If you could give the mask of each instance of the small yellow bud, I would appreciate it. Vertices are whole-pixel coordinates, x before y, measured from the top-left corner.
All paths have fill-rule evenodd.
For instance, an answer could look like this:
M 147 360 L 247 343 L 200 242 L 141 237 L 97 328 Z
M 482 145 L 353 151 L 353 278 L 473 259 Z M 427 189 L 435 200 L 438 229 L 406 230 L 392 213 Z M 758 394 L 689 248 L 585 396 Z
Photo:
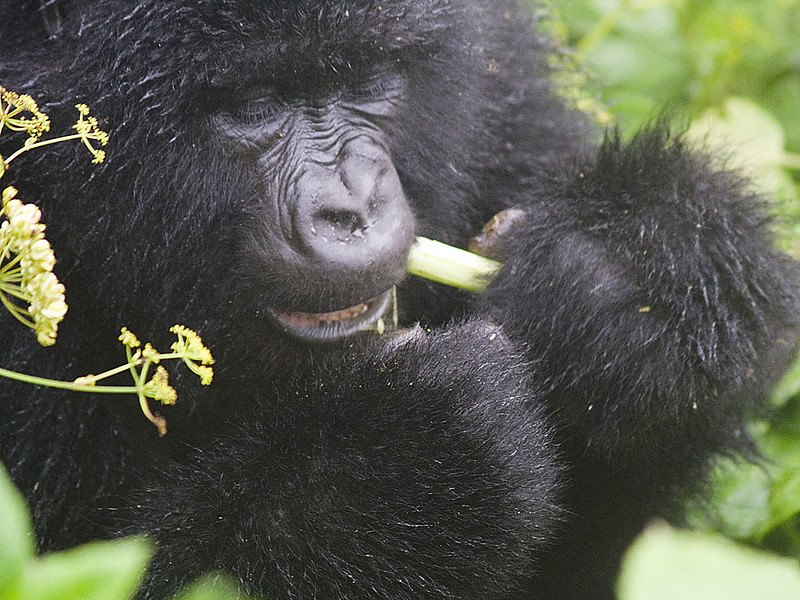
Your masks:
M 201 379 L 201 385 L 210 385 L 213 379 L 214 372 L 212 368 L 207 366 L 198 366 L 197 369 L 197 373 Z
M 160 361 L 159 353 L 150 343 L 146 343 L 144 348 L 142 352 L 142 356 L 146 359 L 156 364 Z
M 180 325 L 175 325 L 169 330 L 179 336 L 179 340 L 171 345 L 172 350 L 183 355 L 188 359 L 199 362 L 204 365 L 209 365 L 214 364 L 214 359 L 209 349 L 203 344 L 202 339 L 195 331 Z
M 8 186 L 3 190 L 2 195 L 2 203 L 4 207 L 10 201 L 15 197 L 17 193 L 17 189 L 12 186 Z
M 168 384 L 168 373 L 164 367 L 159 366 L 156 371 L 151 380 L 145 384 L 144 391 L 145 396 L 166 405 L 170 405 L 175 404 L 177 397 L 177 393 L 173 387 Z
M 73 384 L 78 387 L 91 387 L 95 386 L 96 382 L 96 377 L 91 374 L 81 377 L 74 380 Z
M 118 339 L 125 346 L 132 349 L 140 347 L 140 343 L 137 337 L 124 326 L 121 330 L 121 334 Z
M 108 133 L 100 129 L 98 120 L 94 117 L 89 115 L 89 108 L 84 104 L 75 105 L 79 112 L 79 116 L 78 120 L 73 126 L 80 136 L 84 144 L 94 157 L 92 163 L 95 164 L 102 163 L 105 159 L 105 151 L 93 147 L 89 140 L 97 141 L 104 146 L 108 143 L 109 137 Z

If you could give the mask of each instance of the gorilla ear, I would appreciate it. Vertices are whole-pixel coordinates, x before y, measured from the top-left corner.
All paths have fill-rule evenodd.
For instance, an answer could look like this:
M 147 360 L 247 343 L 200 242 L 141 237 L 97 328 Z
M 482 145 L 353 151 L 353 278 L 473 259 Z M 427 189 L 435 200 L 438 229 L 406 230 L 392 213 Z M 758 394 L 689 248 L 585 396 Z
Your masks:
M 53 39 L 61 32 L 62 26 L 62 20 L 60 8 L 58 4 L 59 0 L 39 0 L 39 11 L 42 22 L 49 39 Z

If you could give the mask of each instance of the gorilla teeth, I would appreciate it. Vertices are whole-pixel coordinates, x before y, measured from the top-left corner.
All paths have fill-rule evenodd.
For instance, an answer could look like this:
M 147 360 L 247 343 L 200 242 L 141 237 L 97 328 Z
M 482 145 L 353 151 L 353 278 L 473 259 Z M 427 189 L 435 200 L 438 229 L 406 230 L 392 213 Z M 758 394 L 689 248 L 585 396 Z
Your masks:
M 346 321 L 364 313 L 368 310 L 369 301 L 344 309 L 326 313 L 305 313 L 301 312 L 283 313 L 280 315 L 286 320 L 299 327 L 313 327 L 325 324 Z
M 340 310 L 324 313 L 287 312 L 272 310 L 271 314 L 278 325 L 287 333 L 302 340 L 312 342 L 321 342 L 341 340 L 370 328 L 383 317 L 392 304 L 393 289 L 362 303 Z

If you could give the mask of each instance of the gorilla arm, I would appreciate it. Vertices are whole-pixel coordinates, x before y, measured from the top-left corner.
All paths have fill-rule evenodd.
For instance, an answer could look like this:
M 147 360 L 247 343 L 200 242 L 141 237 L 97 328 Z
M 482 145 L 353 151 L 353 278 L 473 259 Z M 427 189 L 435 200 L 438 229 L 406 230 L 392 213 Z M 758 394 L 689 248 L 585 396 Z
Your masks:
M 798 324 L 798 267 L 771 248 L 768 226 L 759 201 L 736 174 L 713 169 L 708 159 L 688 149 L 659 128 L 640 134 L 627 145 L 610 136 L 598 151 L 536 184 L 524 217 L 513 224 L 513 235 L 503 240 L 506 264 L 480 301 L 511 338 L 524 341 L 549 412 L 557 428 L 561 451 L 571 466 L 563 504 L 573 518 L 540 568 L 541 577 L 534 584 L 536 597 L 611 598 L 621 555 L 648 520 L 682 513 L 675 501 L 699 490 L 714 454 L 754 453 L 745 425 L 746 414 L 761 404 L 793 352 Z
M 661 491 L 695 478 L 711 453 L 745 449 L 744 416 L 763 399 L 793 350 L 798 316 L 798 268 L 771 248 L 767 223 L 758 200 L 736 174 L 713 169 L 708 159 L 692 152 L 679 140 L 658 129 L 640 134 L 626 146 L 613 136 L 607 139 L 594 157 L 578 161 L 575 167 L 539 184 L 513 239 L 508 240 L 506 265 L 485 296 L 493 315 L 511 336 L 526 340 L 550 408 L 578 451 Z
M 382 346 L 346 360 L 341 367 L 283 397 L 262 401 L 264 419 L 243 426 L 213 447 L 197 454 L 195 461 L 168 470 L 141 501 L 136 521 L 153 530 L 160 548 L 144 587 L 143 598 L 159 598 L 196 573 L 176 571 L 170 564 L 194 565 L 198 573 L 217 568 L 235 573 L 254 592 L 273 598 L 502 598 L 531 566 L 532 556 L 554 528 L 556 495 L 560 472 L 536 396 L 528 391 L 526 371 L 501 331 L 480 321 L 425 334 L 419 328 L 381 340 Z

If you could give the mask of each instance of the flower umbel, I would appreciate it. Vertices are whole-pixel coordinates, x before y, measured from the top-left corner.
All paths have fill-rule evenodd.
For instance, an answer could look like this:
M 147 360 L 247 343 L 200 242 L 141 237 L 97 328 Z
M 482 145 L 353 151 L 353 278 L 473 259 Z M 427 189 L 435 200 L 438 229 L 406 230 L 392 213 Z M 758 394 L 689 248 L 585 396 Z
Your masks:
M 50 244 L 45 237 L 45 226 L 41 221 L 41 211 L 34 204 L 25 204 L 16 197 L 18 191 L 10 186 L 2 190 L 0 213 L 0 302 L 20 321 L 35 330 L 39 343 L 47 347 L 55 343 L 57 328 L 67 311 L 64 287 L 53 273 L 55 258 Z M 125 327 L 118 338 L 125 348 L 127 360 L 125 364 L 97 375 L 90 374 L 68 382 L 32 376 L 0 368 L 0 376 L 32 384 L 76 391 L 100 393 L 132 393 L 138 397 L 142 412 L 157 428 L 161 436 L 166 434 L 166 418 L 151 412 L 149 399 L 169 406 L 177 401 L 177 393 L 170 384 L 167 370 L 158 363 L 171 359 L 180 359 L 199 377 L 203 385 L 211 384 L 213 357 L 195 331 L 176 324 L 171 330 L 178 338 L 168 354 L 159 353 L 149 342 L 143 346 L 136 336 Z M 7 158 L 0 156 L 0 179 L 5 174 L 8 166 L 19 155 L 34 148 L 70 140 L 81 140 L 94 157 L 93 163 L 104 162 L 105 152 L 94 146 L 93 141 L 105 146 L 109 139 L 85 104 L 76 105 L 80 117 L 72 127 L 77 133 L 42 141 L 41 136 L 50 129 L 49 117 L 41 112 L 32 97 L 15 93 L 0 86 L 0 134 L 4 128 L 28 134 L 27 141 Z M 125 372 L 129 372 L 134 381 L 134 386 L 97 385 L 100 381 Z M 148 380 L 149 371 L 155 364 L 155 371 Z
M 126 328 L 122 328 L 119 340 L 126 349 L 127 364 L 99 375 L 93 375 L 77 380 L 74 385 L 85 385 L 93 387 L 93 391 L 97 391 L 96 382 L 126 370 L 131 373 L 135 384 L 133 391 L 137 394 L 143 414 L 157 427 L 161 436 L 166 435 L 166 421 L 162 416 L 154 414 L 149 405 L 149 400 L 153 400 L 165 405 L 175 404 L 177 400 L 177 392 L 169 383 L 167 370 L 162 366 L 157 366 L 152 378 L 148 380 L 151 366 L 158 365 L 162 361 L 173 359 L 181 359 L 201 380 L 201 384 L 209 385 L 213 377 L 213 371 L 210 366 L 214 361 L 209 349 L 204 346 L 200 337 L 192 330 L 180 325 L 175 325 L 169 330 L 179 338 L 171 347 L 172 353 L 160 353 L 149 343 L 142 345 L 136 335 Z
M 34 204 L 24 204 L 16 197 L 17 189 L 8 186 L 2 193 L 3 204 L 0 215 L 4 218 L 0 227 L 0 301 L 20 322 L 35 330 L 40 345 L 49 346 L 55 342 L 58 325 L 67 312 L 64 287 L 53 273 L 55 258 L 49 243 L 45 238 L 45 225 L 41 223 L 41 211 Z
M 58 325 L 67 312 L 64 287 L 53 273 L 55 258 L 51 245 L 45 237 L 45 225 L 41 223 L 41 211 L 34 204 L 25 204 L 16 198 L 17 190 L 10 186 L 3 189 L 0 222 L 0 302 L 22 323 L 34 329 L 40 344 L 48 346 L 55 342 Z M 0 155 L 0 178 L 4 175 L 8 167 L 17 156 L 34 148 L 75 139 L 82 140 L 94 157 L 93 163 L 103 162 L 105 155 L 104 151 L 94 148 L 91 141 L 107 144 L 109 135 L 100 129 L 97 119 L 89 115 L 89 108 L 84 104 L 76 105 L 80 115 L 74 127 L 76 134 L 42 140 L 42 135 L 51 129 L 49 117 L 39 109 L 34 99 L 28 95 L 21 95 L 0 86 L 0 133 L 6 128 L 12 131 L 27 133 L 28 137 L 22 146 L 6 158 Z
M 214 360 L 208 348 L 204 346 L 201 337 L 192 330 L 180 325 L 175 325 L 169 330 L 178 336 L 178 341 L 172 344 L 171 349 L 180 356 L 189 369 L 201 378 L 201 385 L 209 385 L 213 378 L 213 370 L 210 365 L 214 365 Z
M 76 133 L 55 138 L 41 139 L 42 134 L 50 130 L 50 121 L 48 116 L 40 111 L 36 103 L 30 96 L 17 94 L 0 86 L 0 134 L 4 126 L 13 131 L 26 131 L 29 136 L 23 145 L 7 158 L 0 157 L 0 176 L 1 178 L 9 164 L 21 154 L 35 148 L 57 143 L 74 140 L 81 140 L 93 156 L 93 164 L 102 163 L 105 158 L 105 151 L 93 146 L 92 141 L 104 146 L 109 142 L 109 134 L 100 129 L 98 119 L 91 115 L 88 106 L 84 104 L 75 105 L 80 115 L 73 127 Z
M 34 141 L 49 130 L 50 126 L 49 117 L 40 111 L 34 99 L 28 95 L 20 95 L 15 92 L 7 90 L 0 85 L 0 134 L 4 126 L 13 131 L 26 132 Z
M 121 331 L 120 340 L 126 348 L 127 366 L 134 379 L 136 390 L 143 413 L 158 429 L 161 436 L 166 435 L 166 421 L 161 415 L 156 415 L 151 411 L 148 400 L 152 399 L 165 405 L 173 405 L 177 400 L 177 393 L 168 380 L 168 373 L 163 366 L 158 366 L 151 380 L 146 379 L 152 365 L 157 365 L 163 360 L 180 359 L 196 374 L 201 378 L 201 384 L 209 385 L 213 377 L 213 371 L 210 366 L 214 361 L 209 349 L 204 346 L 200 337 L 192 330 L 180 325 L 175 325 L 169 330 L 179 338 L 171 347 L 173 352 L 165 354 L 158 352 L 150 343 L 146 343 L 143 348 L 137 337 L 125 327 Z M 104 374 L 92 377 L 92 383 L 118 372 L 124 366 Z
M 195 332 L 180 325 L 176 325 L 170 330 L 178 336 L 178 341 L 172 345 L 173 353 L 160 353 L 149 343 L 142 345 L 138 338 L 126 328 L 122 328 L 119 340 L 125 348 L 127 363 L 97 375 L 90 374 L 71 381 L 60 381 L 27 375 L 0 368 L 0 376 L 38 385 L 82 392 L 128 394 L 135 394 L 138 398 L 141 409 L 146 418 L 156 426 L 161 437 L 167 433 L 166 418 L 152 412 L 148 401 L 152 400 L 168 406 L 177 402 L 177 393 L 170 384 L 167 370 L 159 362 L 174 359 L 180 359 L 201 378 L 201 383 L 205 385 L 209 384 L 214 374 L 210 366 L 214 362 L 210 352 Z M 103 380 L 127 372 L 133 377 L 134 386 L 97 385 Z M 152 365 L 158 365 L 150 378 Z
M 85 146 L 93 154 L 94 158 L 92 162 L 96 164 L 104 161 L 105 157 L 105 151 L 93 147 L 89 140 L 97 141 L 104 146 L 108 143 L 109 137 L 108 133 L 101 130 L 97 119 L 89 114 L 89 109 L 87 105 L 83 104 L 77 104 L 76 107 L 79 112 L 79 120 L 72 126 L 78 133 Z

